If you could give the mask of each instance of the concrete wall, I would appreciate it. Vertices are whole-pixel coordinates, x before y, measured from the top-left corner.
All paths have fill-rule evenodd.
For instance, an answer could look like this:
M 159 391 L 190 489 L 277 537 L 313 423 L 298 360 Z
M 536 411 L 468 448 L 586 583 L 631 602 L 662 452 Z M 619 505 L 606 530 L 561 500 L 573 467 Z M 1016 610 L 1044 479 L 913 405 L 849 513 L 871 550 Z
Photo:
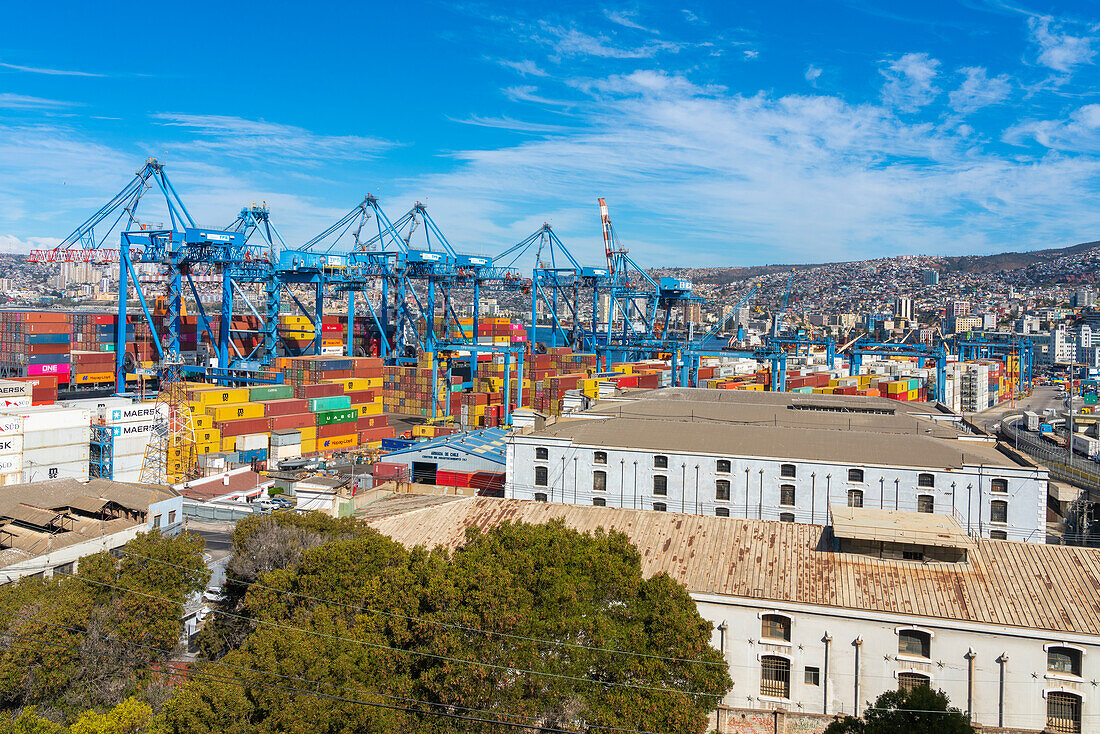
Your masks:
M 1078 635 L 1048 635 L 1034 631 L 886 614 L 788 604 L 771 605 L 757 601 L 693 594 L 702 616 L 715 625 L 712 641 L 728 661 L 734 688 L 722 703 L 728 707 L 769 712 L 778 708 L 801 714 L 827 716 L 859 714 L 884 691 L 896 689 L 898 672 L 917 672 L 929 677 L 931 686 L 946 691 L 953 706 L 967 712 L 968 688 L 973 691 L 972 719 L 982 726 L 1042 730 L 1046 722 L 1046 692 L 1065 691 L 1082 696 L 1084 731 L 1100 717 L 1100 702 L 1091 681 L 1100 678 L 1100 640 Z M 790 660 L 790 698 L 785 700 L 761 696 L 761 656 L 774 655 Z M 1046 644 L 1078 645 L 1083 652 L 1081 678 L 1048 673 Z M 930 658 L 922 659 L 898 654 L 899 628 L 916 627 L 932 633 Z M 791 642 L 762 640 L 762 614 L 783 613 L 791 619 Z M 820 685 L 808 685 L 804 678 L 807 665 L 820 669 Z M 757 731 L 754 718 L 744 731 Z M 1004 681 L 1003 708 L 1000 702 L 1002 673 Z
M 918 495 L 932 495 L 935 512 L 953 515 L 973 534 L 989 537 L 991 531 L 1004 531 L 1009 539 L 1045 542 L 1046 471 L 1021 467 L 991 467 L 969 466 L 957 470 L 848 464 L 772 458 L 667 453 L 668 469 L 654 468 L 655 451 L 574 445 L 568 440 L 516 434 L 508 444 L 506 498 L 534 499 L 536 492 L 546 493 L 548 501 L 590 505 L 598 495 L 610 506 L 652 510 L 655 503 L 664 503 L 667 511 L 714 515 L 723 507 L 731 516 L 778 521 L 785 512 L 801 523 L 828 524 L 829 504 L 847 504 L 849 490 L 862 490 L 864 507 L 916 511 Z M 990 523 L 990 505 L 995 499 L 1008 501 L 1008 522 L 1002 525 Z M 795 486 L 795 505 L 788 507 L 780 505 L 781 485 Z M 593 491 L 593 473 L 596 469 L 607 472 L 606 492 Z M 730 481 L 730 501 L 716 500 L 716 481 Z M 994 477 L 1008 480 L 1008 494 L 991 494 L 990 482 Z M 667 477 L 667 496 L 654 494 L 654 475 Z M 918 488 L 919 473 L 934 474 L 935 488 Z M 537 466 L 547 467 L 547 487 L 535 487 Z M 848 482 L 848 469 L 863 469 L 863 483 Z M 781 477 L 782 464 L 794 464 L 796 477 Z M 731 461 L 730 473 L 716 472 L 719 458 Z M 607 465 L 594 464 L 595 451 L 607 452 Z M 547 460 L 535 460 L 538 447 L 547 448 Z

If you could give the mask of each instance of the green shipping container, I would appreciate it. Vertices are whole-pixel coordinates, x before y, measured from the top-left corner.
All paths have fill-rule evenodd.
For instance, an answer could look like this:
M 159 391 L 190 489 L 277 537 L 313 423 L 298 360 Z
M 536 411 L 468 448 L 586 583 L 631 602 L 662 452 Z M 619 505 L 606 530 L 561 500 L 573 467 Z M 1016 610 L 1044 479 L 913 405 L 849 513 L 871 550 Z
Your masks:
M 338 396 L 328 396 L 310 399 L 309 404 L 309 408 L 310 412 L 318 413 L 346 409 L 351 407 L 350 397 L 345 395 Z
M 322 426 L 343 423 L 352 423 L 356 421 L 358 416 L 358 411 L 354 409 L 345 409 L 341 410 L 336 410 L 320 412 L 316 413 L 316 426 Z
M 272 386 L 261 386 L 250 388 L 249 393 L 249 401 L 254 402 L 287 399 L 294 398 L 293 386 L 289 385 L 276 385 Z

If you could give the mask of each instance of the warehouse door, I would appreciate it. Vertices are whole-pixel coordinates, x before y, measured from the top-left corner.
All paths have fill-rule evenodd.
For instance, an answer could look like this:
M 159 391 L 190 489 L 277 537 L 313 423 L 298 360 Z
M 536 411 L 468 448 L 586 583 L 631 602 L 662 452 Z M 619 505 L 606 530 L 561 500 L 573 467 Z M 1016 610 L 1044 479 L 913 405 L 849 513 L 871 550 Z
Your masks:
M 437 463 L 433 462 L 418 462 L 414 461 L 412 464 L 412 480 L 415 483 L 430 484 L 436 484 Z

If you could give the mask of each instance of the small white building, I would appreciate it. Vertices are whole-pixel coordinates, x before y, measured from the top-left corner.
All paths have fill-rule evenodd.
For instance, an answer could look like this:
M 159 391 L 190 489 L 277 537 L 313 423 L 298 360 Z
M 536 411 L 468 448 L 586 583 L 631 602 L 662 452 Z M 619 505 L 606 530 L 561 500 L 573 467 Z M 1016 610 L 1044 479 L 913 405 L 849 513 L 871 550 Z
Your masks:
M 1048 472 L 1020 456 L 1000 451 L 994 439 L 961 431 L 955 414 L 938 412 L 932 406 L 865 397 L 672 388 L 643 393 L 636 399 L 605 405 L 537 431 L 514 434 L 508 441 L 506 498 L 829 525 L 831 506 L 842 505 L 949 515 L 957 519 L 970 535 L 1044 543 Z
M 952 517 L 838 507 L 833 528 L 807 524 L 486 498 L 470 498 L 373 521 L 373 528 L 407 546 L 456 548 L 464 543 L 469 527 L 485 530 L 503 522 L 545 523 L 557 519 L 576 531 L 622 531 L 639 550 L 644 577 L 665 573 L 685 586 L 702 616 L 713 624 L 712 643 L 726 659 L 734 685 L 718 711 L 720 731 L 734 732 L 744 713 L 783 711 L 818 717 L 802 724 L 799 732 L 821 732 L 833 715 L 861 714 L 883 691 L 926 684 L 941 690 L 978 725 L 1023 731 L 1084 732 L 1100 721 L 1100 594 L 1100 551 L 1084 548 L 970 538 Z

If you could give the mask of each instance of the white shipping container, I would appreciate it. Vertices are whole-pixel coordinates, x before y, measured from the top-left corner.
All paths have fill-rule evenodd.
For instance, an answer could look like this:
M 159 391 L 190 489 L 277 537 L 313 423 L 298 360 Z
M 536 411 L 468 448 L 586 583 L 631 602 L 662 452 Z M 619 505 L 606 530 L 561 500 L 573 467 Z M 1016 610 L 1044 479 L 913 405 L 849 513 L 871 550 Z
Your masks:
M 17 398 L 0 398 L 0 408 L 30 407 L 32 403 L 32 399 L 29 397 L 19 397 Z
M 0 414 L 19 416 L 23 417 L 23 432 L 38 431 L 48 431 L 76 427 L 85 427 L 90 426 L 90 411 L 80 408 L 69 408 L 53 405 L 51 406 L 34 406 L 27 408 L 0 408 Z
M 255 434 L 247 434 L 236 436 L 235 447 L 237 451 L 248 451 L 268 448 L 268 434 L 264 433 L 259 433 Z
M 0 456 L 0 474 L 11 473 L 18 473 L 22 471 L 23 463 L 23 458 L 21 453 L 15 454 Z
M 113 481 L 122 482 L 129 482 L 136 483 L 140 481 L 141 476 L 140 468 L 134 471 L 118 472 L 117 471 L 113 472 L 112 477 Z
M 0 414 L 0 436 L 5 436 L 9 435 L 22 434 L 24 422 L 22 416 L 13 416 Z
M 66 478 L 72 478 L 81 481 L 87 481 L 89 476 L 89 463 L 86 461 L 60 462 L 32 466 L 24 465 L 21 478 L 24 483 Z
M 282 460 L 294 458 L 301 456 L 301 447 L 299 443 L 294 445 L 273 446 L 271 450 L 270 458 L 274 460 Z
M 23 435 L 24 439 L 24 450 L 40 449 L 50 447 L 64 447 L 82 444 L 86 449 L 91 439 L 90 426 L 86 425 L 81 427 L 69 427 L 60 429 L 46 430 L 25 431 Z
M 10 473 L 0 474 L 0 486 L 5 486 L 16 485 L 22 483 L 22 475 L 21 471 L 15 471 Z
M 0 380 L 0 399 L 15 399 L 26 398 L 28 402 L 25 404 L 29 406 L 32 395 L 33 386 L 27 382 L 7 380 Z
M 43 464 L 49 464 L 57 462 L 66 463 L 80 460 L 87 461 L 89 456 L 89 447 L 86 443 L 67 446 L 51 447 L 36 449 L 25 449 L 22 454 L 24 468 L 32 465 Z
M 139 403 L 126 406 L 120 406 L 105 408 L 101 419 L 105 425 L 114 426 L 131 423 L 144 424 L 150 424 L 155 423 L 158 417 L 167 418 L 168 414 L 168 406 L 163 404 L 158 408 L 155 403 Z
M 23 436 L 20 434 L 5 436 L 0 436 L 0 456 L 14 454 L 21 455 L 24 449 Z
M 116 477 L 121 472 L 140 472 L 144 459 L 144 454 L 139 455 L 123 456 L 114 456 L 112 463 L 112 472 Z

